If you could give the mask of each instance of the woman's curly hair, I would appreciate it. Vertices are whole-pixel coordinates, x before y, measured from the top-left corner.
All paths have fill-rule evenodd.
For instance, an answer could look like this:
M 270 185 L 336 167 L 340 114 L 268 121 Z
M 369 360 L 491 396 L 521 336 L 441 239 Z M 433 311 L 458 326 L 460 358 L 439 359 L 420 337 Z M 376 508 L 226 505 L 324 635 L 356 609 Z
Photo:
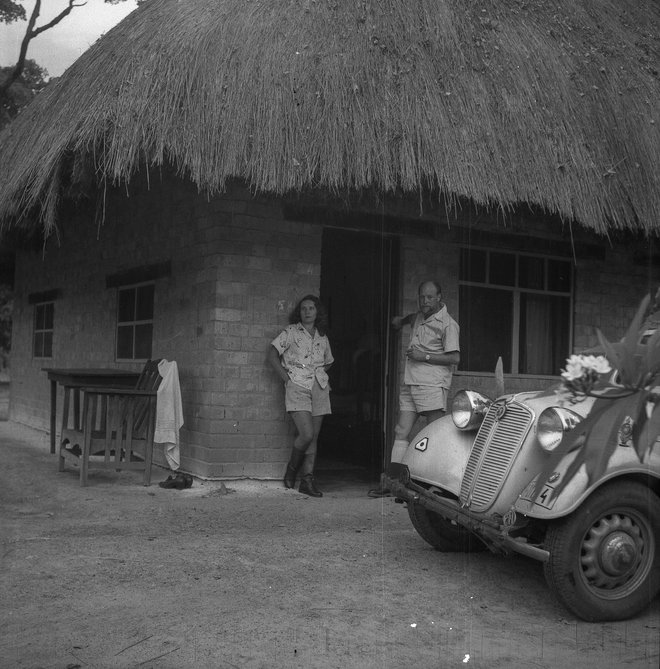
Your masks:
M 328 315 L 326 309 L 317 296 L 310 294 L 301 298 L 296 305 L 290 315 L 289 320 L 290 324 L 301 323 L 301 308 L 302 302 L 308 300 L 313 302 L 316 307 L 317 311 L 315 326 L 321 335 L 326 335 L 328 328 Z

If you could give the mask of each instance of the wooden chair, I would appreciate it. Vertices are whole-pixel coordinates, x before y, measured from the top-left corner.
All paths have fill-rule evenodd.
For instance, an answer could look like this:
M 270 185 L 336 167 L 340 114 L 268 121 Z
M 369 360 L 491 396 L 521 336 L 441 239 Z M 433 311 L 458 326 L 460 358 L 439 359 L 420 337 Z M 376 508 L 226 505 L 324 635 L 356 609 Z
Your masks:
M 162 379 L 158 371 L 159 360 L 149 360 L 145 365 L 134 388 L 118 387 L 85 387 L 81 389 L 84 396 L 82 422 L 75 418 L 73 427 L 68 427 L 68 416 L 64 413 L 59 453 L 59 471 L 64 471 L 67 462 L 80 468 L 80 486 L 86 486 L 89 469 L 104 469 L 120 471 L 125 469 L 144 470 L 143 484 L 150 485 L 156 410 L 157 391 Z

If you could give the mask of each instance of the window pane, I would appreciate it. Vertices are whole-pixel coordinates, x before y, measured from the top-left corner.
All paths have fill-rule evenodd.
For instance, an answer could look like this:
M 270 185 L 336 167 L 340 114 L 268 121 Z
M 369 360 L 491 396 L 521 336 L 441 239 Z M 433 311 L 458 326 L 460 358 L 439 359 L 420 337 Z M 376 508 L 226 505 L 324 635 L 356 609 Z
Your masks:
M 117 329 L 117 358 L 122 359 L 133 359 L 133 326 L 119 326 Z
M 135 326 L 135 359 L 148 359 L 151 357 L 152 347 L 152 334 L 153 328 L 152 324 L 146 324 L 142 325 Z
M 137 300 L 135 320 L 153 320 L 153 314 L 154 290 L 154 284 L 151 285 L 143 286 L 137 289 Z
M 486 251 L 480 250 L 473 250 L 461 248 L 459 277 L 461 280 L 482 283 L 486 282 Z
M 51 358 L 52 356 L 53 335 L 52 331 L 48 331 L 44 333 L 43 340 L 43 346 L 42 357 Z
M 513 308 L 513 293 L 509 291 L 467 286 L 459 286 L 459 316 L 461 356 L 460 370 L 494 373 L 498 357 L 502 357 L 505 372 L 511 372 L 511 359 Z
M 35 332 L 34 336 L 33 357 L 42 357 L 43 349 L 43 332 Z
M 521 302 L 520 340 L 521 344 L 520 359 L 520 372 L 526 374 L 537 374 L 558 375 L 569 353 L 570 301 L 568 297 L 563 297 L 521 293 Z
M 43 304 L 39 304 L 35 306 L 35 330 L 43 330 L 45 322 L 45 312 Z
M 52 330 L 54 323 L 54 303 L 50 303 L 44 304 L 44 328 Z
M 571 287 L 572 268 L 570 262 L 566 261 L 552 260 L 548 260 L 548 290 L 560 292 L 571 292 Z
M 515 286 L 515 279 L 516 257 L 512 254 L 491 252 L 490 257 L 490 262 L 489 283 L 498 285 Z
M 135 288 L 119 290 L 118 297 L 118 322 L 129 322 L 135 320 Z
M 523 288 L 542 290 L 545 288 L 544 283 L 544 259 L 539 257 L 519 256 L 519 286 Z

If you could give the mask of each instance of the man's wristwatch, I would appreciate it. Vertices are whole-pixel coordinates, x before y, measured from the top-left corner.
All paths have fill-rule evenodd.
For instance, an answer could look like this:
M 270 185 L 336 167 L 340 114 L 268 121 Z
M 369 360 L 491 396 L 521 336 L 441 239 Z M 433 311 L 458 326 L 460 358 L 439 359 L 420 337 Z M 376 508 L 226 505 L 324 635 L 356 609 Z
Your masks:
M 430 355 L 428 354 L 425 355 L 425 360 L 428 362 L 430 359 Z

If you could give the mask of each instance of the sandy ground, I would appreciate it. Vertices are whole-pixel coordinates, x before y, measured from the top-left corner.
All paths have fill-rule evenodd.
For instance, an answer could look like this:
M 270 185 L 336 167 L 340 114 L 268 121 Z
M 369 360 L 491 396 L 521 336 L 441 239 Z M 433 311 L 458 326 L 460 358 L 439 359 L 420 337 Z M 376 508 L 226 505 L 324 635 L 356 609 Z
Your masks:
M 494 669 L 627 667 L 657 669 L 660 662 L 660 601 L 638 618 L 618 623 L 590 624 L 573 619 L 550 595 L 538 564 L 523 557 L 503 558 L 488 554 L 441 554 L 428 547 L 414 532 L 404 507 L 391 499 L 375 500 L 365 496 L 367 484 L 345 472 L 319 472 L 319 483 L 327 494 L 319 501 L 282 488 L 279 482 L 204 482 L 196 479 L 192 489 L 181 491 L 141 486 L 139 473 L 92 473 L 89 487 L 80 488 L 76 470 L 59 473 L 45 434 L 5 421 L 0 424 L 0 449 L 4 466 L 0 474 L 2 570 L 0 580 L 0 667 L 5 668 L 265 668 L 418 668 L 473 667 Z M 164 480 L 166 472 L 155 470 L 154 481 Z

